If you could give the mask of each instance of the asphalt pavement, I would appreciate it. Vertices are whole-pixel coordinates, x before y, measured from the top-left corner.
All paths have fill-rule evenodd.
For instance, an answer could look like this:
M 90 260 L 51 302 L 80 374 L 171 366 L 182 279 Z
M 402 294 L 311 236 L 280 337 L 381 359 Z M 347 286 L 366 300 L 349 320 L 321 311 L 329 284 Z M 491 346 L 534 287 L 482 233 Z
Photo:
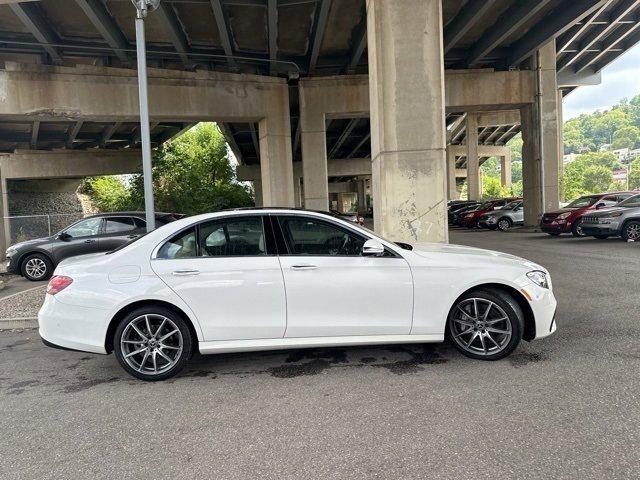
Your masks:
M 525 257 L 549 267 L 559 302 L 557 333 L 548 339 L 523 345 L 510 358 L 493 363 L 467 360 L 450 347 L 440 345 L 318 349 L 196 357 L 182 376 L 153 385 L 132 379 L 121 370 L 114 357 L 55 350 L 42 346 L 35 330 L 0 333 L 0 479 L 83 478 L 321 478 L 444 478 L 449 479 L 640 478 L 640 329 L 639 302 L 640 244 L 586 239 L 552 238 L 540 234 L 452 231 L 452 242 L 504 251 Z

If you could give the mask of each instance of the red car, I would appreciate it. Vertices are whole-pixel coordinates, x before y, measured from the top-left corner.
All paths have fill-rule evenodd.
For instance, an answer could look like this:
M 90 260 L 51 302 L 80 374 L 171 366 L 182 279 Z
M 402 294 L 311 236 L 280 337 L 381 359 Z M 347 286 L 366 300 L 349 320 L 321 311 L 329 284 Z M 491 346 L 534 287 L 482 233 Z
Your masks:
M 542 217 L 540 223 L 540 227 L 542 231 L 550 235 L 555 236 L 565 233 L 571 233 L 576 237 L 582 237 L 586 235 L 582 232 L 582 216 L 587 212 L 614 205 L 638 193 L 639 192 L 611 192 L 607 193 L 590 195 L 583 196 L 575 200 L 565 207 L 559 210 L 551 212 L 545 212 Z
M 478 206 L 477 208 L 466 213 L 460 220 L 460 225 L 469 228 L 478 228 L 478 220 L 485 214 L 489 212 L 502 207 L 514 200 L 521 200 L 521 198 L 507 198 L 505 199 L 500 199 L 487 201 Z

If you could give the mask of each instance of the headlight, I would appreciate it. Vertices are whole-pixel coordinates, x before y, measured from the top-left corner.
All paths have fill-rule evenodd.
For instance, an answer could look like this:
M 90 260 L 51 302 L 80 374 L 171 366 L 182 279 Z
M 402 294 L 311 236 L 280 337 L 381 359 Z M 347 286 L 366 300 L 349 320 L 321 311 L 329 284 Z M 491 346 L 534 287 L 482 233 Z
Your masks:
M 527 273 L 527 276 L 532 282 L 541 287 L 547 289 L 549 288 L 549 281 L 548 277 L 546 273 L 542 271 L 532 271 Z
M 5 256 L 9 257 L 17 251 L 17 248 L 13 247 L 9 247 L 6 251 Z
M 557 216 L 557 219 L 561 220 L 564 219 L 568 218 L 571 214 L 571 212 L 565 212 L 567 213 L 563 213 Z

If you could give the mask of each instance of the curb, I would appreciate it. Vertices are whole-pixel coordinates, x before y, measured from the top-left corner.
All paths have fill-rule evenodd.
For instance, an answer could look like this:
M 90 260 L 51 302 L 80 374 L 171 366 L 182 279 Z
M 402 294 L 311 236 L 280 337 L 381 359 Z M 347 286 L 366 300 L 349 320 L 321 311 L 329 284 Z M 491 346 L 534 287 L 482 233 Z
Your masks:
M 4 297 L 0 297 L 0 301 L 2 301 L 10 299 L 19 295 L 40 289 L 46 287 L 46 285 L 37 285 L 39 286 L 32 287 L 28 289 L 24 290 L 8 295 Z
M 38 322 L 36 317 L 18 317 L 12 318 L 0 319 L 0 331 L 6 330 L 21 329 L 38 329 Z

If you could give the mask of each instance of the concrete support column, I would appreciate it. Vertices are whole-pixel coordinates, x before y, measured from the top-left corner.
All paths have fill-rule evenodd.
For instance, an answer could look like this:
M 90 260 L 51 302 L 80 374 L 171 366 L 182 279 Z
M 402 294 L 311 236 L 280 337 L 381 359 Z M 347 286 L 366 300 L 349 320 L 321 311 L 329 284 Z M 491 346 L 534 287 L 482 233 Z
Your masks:
M 469 200 L 479 200 L 481 196 L 481 188 L 479 167 L 478 144 L 478 118 L 476 113 L 468 113 L 466 117 L 467 175 L 467 188 Z
M 512 167 L 511 163 L 512 161 L 511 154 L 510 150 L 506 152 L 505 151 L 505 155 L 501 157 L 501 185 L 504 187 L 511 188 L 512 184 Z
M 294 195 L 294 205 L 297 209 L 302 207 L 301 188 L 301 178 L 294 173 L 293 183 Z
M 0 261 L 4 261 L 6 258 L 5 254 L 6 250 L 10 245 L 10 234 L 8 202 L 8 191 L 6 178 L 0 173 L 0 216 L 2 217 L 0 220 Z
M 447 198 L 450 200 L 455 200 L 459 199 L 459 192 L 457 191 L 456 176 L 456 157 L 455 153 L 449 145 L 447 148 Z
M 557 114 L 558 122 L 557 120 L 558 130 L 558 162 L 559 184 L 559 196 L 561 201 L 564 201 L 564 191 L 562 187 L 562 178 L 564 170 L 564 165 L 563 161 L 564 155 L 563 128 L 564 124 L 563 107 L 563 97 L 562 90 L 558 89 L 557 94 Z
M 358 213 L 366 213 L 367 209 L 366 200 L 366 179 L 357 179 L 357 195 L 358 209 Z
M 385 237 L 407 241 L 448 241 L 446 215 L 446 179 L 444 99 L 444 81 L 441 0 L 405 0 L 401 2 L 385 0 L 367 0 L 367 18 L 372 159 L 372 174 L 375 230 Z
M 316 111 L 317 103 L 308 98 L 307 90 L 303 85 L 300 89 L 301 141 L 303 168 L 304 190 L 304 203 L 306 209 L 325 211 L 329 210 L 328 174 L 326 140 L 326 124 L 324 112 Z
M 544 211 L 559 209 L 560 190 L 559 185 L 560 166 L 562 161 L 560 155 L 561 127 L 559 123 L 558 98 L 556 71 L 555 41 L 551 41 L 541 48 L 536 55 L 537 87 L 538 91 L 537 100 L 534 104 L 525 107 L 521 110 L 523 142 L 523 187 L 525 203 L 524 220 L 525 226 L 536 227 L 539 218 Z
M 263 199 L 262 184 L 261 180 L 253 180 L 252 185 L 253 183 L 253 188 L 255 200 L 255 206 L 258 207 L 262 207 L 263 205 Z
M 288 90 L 284 89 L 270 94 L 269 101 L 268 116 L 259 121 L 259 139 L 263 206 L 294 207 L 294 199 L 292 149 Z

